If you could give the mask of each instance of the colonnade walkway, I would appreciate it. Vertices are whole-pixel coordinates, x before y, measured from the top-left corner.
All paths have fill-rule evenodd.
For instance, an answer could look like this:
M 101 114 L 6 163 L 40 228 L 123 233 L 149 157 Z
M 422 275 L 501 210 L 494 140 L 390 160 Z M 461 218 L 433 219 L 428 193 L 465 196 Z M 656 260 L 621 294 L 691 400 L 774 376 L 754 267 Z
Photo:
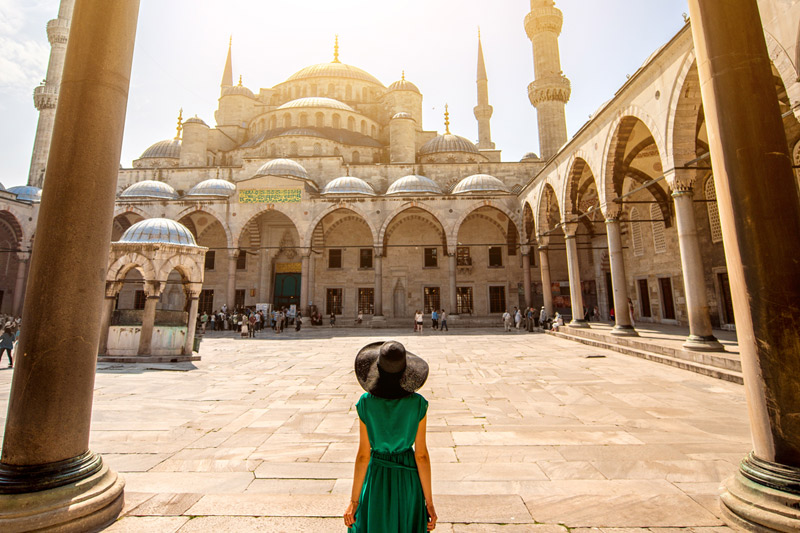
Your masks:
M 107 532 L 344 532 L 341 515 L 349 498 L 358 434 L 354 405 L 362 392 L 353 376 L 353 355 L 366 343 L 393 337 L 430 362 L 430 378 L 420 392 L 430 401 L 428 442 L 432 456 L 435 501 L 440 519 L 439 532 L 564 533 L 623 532 L 714 533 L 729 531 L 720 520 L 717 499 L 719 481 L 733 474 L 751 448 L 743 386 L 544 334 L 504 333 L 501 329 L 461 330 L 415 335 L 405 330 L 338 330 L 311 328 L 252 339 L 208 336 L 201 345 L 202 360 L 196 363 L 127 365 L 104 363 L 98 366 L 90 447 L 126 479 L 124 515 Z M 11 379 L 11 370 L 0 370 L 0 412 L 5 413 Z

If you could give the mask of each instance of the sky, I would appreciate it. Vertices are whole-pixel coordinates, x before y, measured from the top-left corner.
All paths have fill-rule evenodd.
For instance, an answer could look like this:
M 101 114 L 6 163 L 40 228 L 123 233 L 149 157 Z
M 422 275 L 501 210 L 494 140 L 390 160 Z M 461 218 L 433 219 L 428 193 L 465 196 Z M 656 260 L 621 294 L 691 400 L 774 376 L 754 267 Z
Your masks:
M 534 78 L 532 49 L 522 23 L 530 8 L 528 0 L 407 0 L 383 3 L 372 0 L 225 0 L 141 0 L 141 4 L 121 162 L 126 169 L 150 144 L 174 137 L 178 112 L 182 107 L 185 118 L 197 115 L 212 126 L 229 39 L 233 36 L 233 71 L 253 91 L 278 84 L 305 66 L 332 61 L 334 36 L 339 35 L 341 61 L 371 73 L 387 86 L 400 78 L 402 70 L 423 92 L 423 129 L 443 131 L 444 106 L 449 103 L 451 131 L 477 142 L 477 123 L 472 112 L 476 102 L 477 33 L 480 26 L 489 82 L 489 99 L 494 108 L 492 136 L 505 161 L 517 161 L 527 152 L 539 153 L 536 114 L 527 97 L 527 86 Z M 560 43 L 563 73 L 572 81 L 572 96 L 566 110 L 569 136 L 574 135 L 594 111 L 607 101 L 656 49 L 669 40 L 684 24 L 682 13 L 688 10 L 686 0 L 560 0 L 555 3 L 565 14 Z M 26 184 L 38 116 L 32 100 L 32 90 L 45 76 L 49 54 L 45 23 L 57 16 L 59 0 L 0 0 L 0 181 L 5 187 Z

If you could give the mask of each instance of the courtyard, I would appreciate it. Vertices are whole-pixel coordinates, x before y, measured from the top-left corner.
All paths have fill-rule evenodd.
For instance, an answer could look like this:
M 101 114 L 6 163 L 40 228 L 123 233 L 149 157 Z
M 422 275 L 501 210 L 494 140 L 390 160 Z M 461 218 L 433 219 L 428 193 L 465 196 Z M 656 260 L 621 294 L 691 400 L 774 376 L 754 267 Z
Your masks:
M 326 327 L 279 334 L 264 332 L 256 339 L 237 339 L 230 333 L 209 333 L 202 342 L 199 363 L 126 365 L 103 363 L 98 366 L 90 447 L 126 478 L 125 512 L 109 532 L 276 531 L 328 532 L 344 530 L 340 516 L 349 497 L 357 438 L 355 403 L 362 392 L 351 369 L 356 351 L 370 341 L 393 338 L 430 362 L 431 376 L 421 392 L 430 402 L 428 427 L 439 528 L 442 532 L 620 532 L 728 531 L 718 516 L 718 483 L 736 471 L 739 461 L 752 449 L 742 386 L 644 360 L 540 334 L 504 333 L 498 328 L 415 334 L 407 330 L 331 329 Z M 1 412 L 5 414 L 11 381 L 11 369 L 0 371 Z

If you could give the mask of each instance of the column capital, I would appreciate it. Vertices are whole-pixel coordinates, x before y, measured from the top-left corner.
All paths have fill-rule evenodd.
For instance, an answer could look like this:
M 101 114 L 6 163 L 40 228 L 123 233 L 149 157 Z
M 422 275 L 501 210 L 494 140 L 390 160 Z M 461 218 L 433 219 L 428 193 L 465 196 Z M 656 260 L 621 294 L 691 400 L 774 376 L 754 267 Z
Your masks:
M 523 255 L 529 255 L 531 252 L 532 246 L 530 245 L 521 245 L 520 248 L 520 253 Z
M 202 287 L 203 287 L 202 283 L 186 283 L 184 286 L 184 290 L 187 296 L 192 299 L 198 299 L 202 291 Z
M 19 263 L 28 263 L 30 260 L 30 253 L 26 252 L 18 252 L 15 254 Z
M 373 253 L 374 257 L 378 258 L 382 258 L 384 256 L 383 252 L 384 250 L 383 246 L 374 246 L 373 249 Z
M 228 259 L 230 260 L 237 259 L 240 253 L 240 249 L 229 250 L 231 249 L 227 250 Z
M 565 236 L 565 238 L 569 239 L 571 238 L 575 238 L 579 224 L 577 221 L 564 221 L 561 226 Z
M 538 235 L 537 240 L 538 244 L 538 248 L 541 250 L 545 250 L 548 248 L 550 239 L 549 236 L 543 235 Z
M 698 171 L 694 169 L 676 169 L 674 168 L 665 172 L 665 178 L 673 192 L 673 195 L 678 194 L 684 194 L 693 190 L 694 184 L 697 177 Z
M 160 298 L 163 291 L 164 286 L 164 282 L 156 280 L 157 281 L 145 281 L 144 285 L 144 289 L 147 299 L 153 299 Z
M 114 298 L 118 295 L 122 288 L 124 283 L 123 281 L 107 281 L 105 289 L 105 298 Z

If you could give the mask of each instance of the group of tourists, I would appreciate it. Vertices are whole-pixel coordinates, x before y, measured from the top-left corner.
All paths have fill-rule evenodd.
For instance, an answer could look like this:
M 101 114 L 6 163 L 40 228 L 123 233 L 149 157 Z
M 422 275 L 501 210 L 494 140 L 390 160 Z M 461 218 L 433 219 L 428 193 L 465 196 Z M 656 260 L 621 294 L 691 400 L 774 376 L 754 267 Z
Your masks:
M 439 312 L 435 309 L 430 313 L 431 327 L 433 330 L 444 331 L 449 331 L 447 323 L 447 312 L 442 308 Z M 417 310 L 416 309 L 414 317 L 414 332 L 423 333 L 424 318 L 424 314 Z
M 0 315 L 0 324 L 2 324 L 2 333 L 0 333 L 0 363 L 2 363 L 2 358 L 4 354 L 8 355 L 9 362 L 8 367 L 13 369 L 13 356 L 17 346 L 20 332 L 21 319 L 5 315 Z
M 228 313 L 227 305 L 223 305 L 220 310 L 216 310 L 211 313 L 203 312 L 198 318 L 198 328 L 204 334 L 208 331 L 232 331 L 238 333 L 243 337 L 253 338 L 259 332 L 268 327 L 276 333 L 282 333 L 287 327 L 294 325 L 296 331 L 300 331 L 303 320 L 300 312 L 295 313 L 286 307 L 279 308 L 267 313 L 261 310 L 254 311 L 248 308 L 236 309 Z

